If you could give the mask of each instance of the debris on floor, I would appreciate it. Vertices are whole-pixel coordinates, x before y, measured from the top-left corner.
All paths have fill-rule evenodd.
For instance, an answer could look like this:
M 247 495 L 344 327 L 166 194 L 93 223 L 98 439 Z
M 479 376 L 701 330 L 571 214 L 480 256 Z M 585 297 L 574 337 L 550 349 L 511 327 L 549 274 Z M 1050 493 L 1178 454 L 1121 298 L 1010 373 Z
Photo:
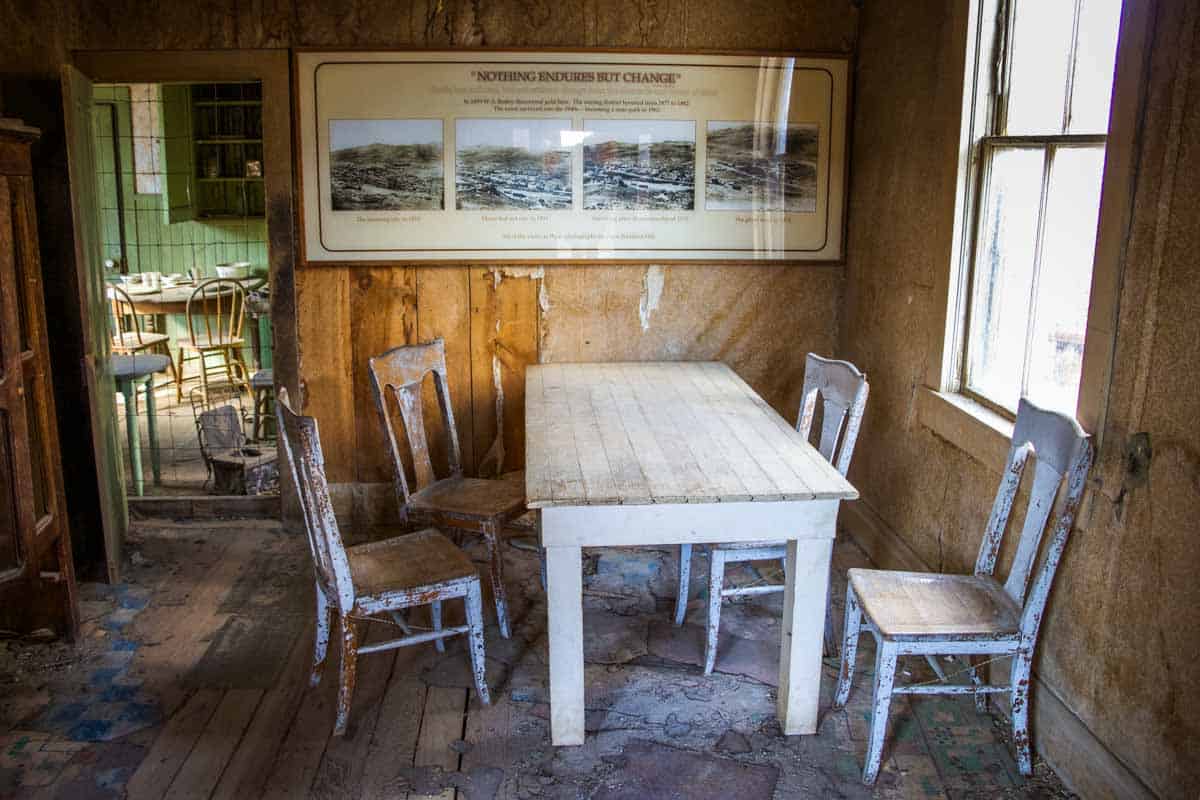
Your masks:
M 268 789 L 288 796 L 425 797 L 465 800 L 568 798 L 682 800 L 814 797 L 1071 797 L 1047 766 L 1039 762 L 1033 779 L 1021 779 L 1011 756 L 1006 720 L 976 711 L 970 697 L 905 697 L 895 699 L 883 769 L 875 788 L 861 785 L 874 645 L 865 637 L 849 708 L 830 710 L 837 659 L 825 659 L 820 730 L 815 736 L 783 737 L 774 714 L 781 595 L 738 598 L 724 609 L 716 672 L 702 675 L 704 583 L 701 579 L 684 627 L 673 626 L 676 548 L 594 550 L 585 553 L 586 744 L 554 749 L 549 742 L 548 651 L 537 552 L 524 548 L 506 550 L 513 636 L 502 640 L 488 618 L 487 671 L 494 704 L 482 707 L 472 693 L 469 664 L 461 640 L 449 640 L 445 654 L 425 645 L 362 657 L 348 735 L 331 739 L 335 679 L 308 687 L 314 606 L 306 540 L 271 523 L 142 524 L 132 538 L 126 584 L 83 584 L 83 632 L 77 645 L 40 636 L 0 638 L 0 797 L 106 798 L 166 795 L 257 797 Z M 840 614 L 845 568 L 867 563 L 854 545 L 840 540 L 835 550 L 835 611 Z M 738 565 L 730 581 L 778 580 L 770 565 Z M 479 566 L 487 565 L 484 547 L 468 538 L 463 544 Z M 692 574 L 706 574 L 706 555 L 697 547 Z M 929 668 L 916 660 L 905 666 L 920 680 Z M 455 624 L 462 607 L 446 604 L 446 623 Z

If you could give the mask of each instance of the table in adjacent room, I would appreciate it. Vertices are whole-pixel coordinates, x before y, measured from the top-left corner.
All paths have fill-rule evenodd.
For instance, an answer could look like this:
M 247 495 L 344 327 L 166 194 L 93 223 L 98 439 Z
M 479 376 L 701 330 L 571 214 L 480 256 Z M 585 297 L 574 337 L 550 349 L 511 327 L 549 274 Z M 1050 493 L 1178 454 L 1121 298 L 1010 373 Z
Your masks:
M 777 711 L 785 734 L 816 733 L 823 635 L 831 553 L 840 501 L 857 498 L 857 491 L 735 372 L 720 362 L 549 364 L 528 367 L 526 382 L 526 490 L 528 507 L 540 510 L 541 537 L 547 560 L 552 743 L 559 746 L 584 743 L 584 679 L 581 548 L 770 540 L 788 543 Z

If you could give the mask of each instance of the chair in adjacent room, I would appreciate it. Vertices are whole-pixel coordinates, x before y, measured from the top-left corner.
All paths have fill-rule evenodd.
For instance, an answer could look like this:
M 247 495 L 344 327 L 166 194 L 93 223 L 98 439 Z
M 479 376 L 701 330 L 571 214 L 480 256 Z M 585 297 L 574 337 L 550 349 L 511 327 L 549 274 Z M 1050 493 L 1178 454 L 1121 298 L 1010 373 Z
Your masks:
M 275 406 L 280 441 L 296 485 L 316 574 L 317 631 L 310 684 L 316 686 L 320 682 L 331 636 L 331 623 L 336 623 L 336 640 L 341 648 L 340 679 L 334 735 L 346 733 L 359 655 L 433 641 L 441 651 L 444 639 L 466 633 L 476 692 L 484 704 L 491 703 L 485 677 L 484 638 L 480 578 L 468 557 L 438 530 L 430 529 L 345 548 L 330 500 L 316 419 L 297 414 L 289 404 L 286 390 L 281 389 Z M 405 635 L 368 644 L 360 628 L 370 621 L 399 627 Z M 444 627 L 441 623 L 443 601 L 464 597 L 466 625 Z M 403 614 L 406 609 L 430 604 L 432 628 L 418 631 Z
M 187 336 L 179 344 L 179 366 L 181 377 L 185 360 L 198 360 L 201 384 L 206 397 L 210 391 L 210 371 L 224 372 L 225 383 L 236 386 L 249 393 L 249 371 L 242 352 L 246 344 L 242 335 L 246 309 L 245 289 L 238 280 L 217 278 L 204 281 L 194 288 L 186 303 Z M 208 364 L 213 357 L 221 359 L 215 369 Z
M 463 477 L 460 447 L 449 394 L 444 343 L 441 337 L 426 344 L 398 347 L 368 360 L 371 382 L 394 471 L 395 486 L 403 520 L 483 535 L 488 549 L 492 587 L 500 633 L 507 639 L 510 633 L 500 537 L 504 526 L 525 512 L 524 486 L 514 482 Z M 434 472 L 423 410 L 422 389 L 426 376 L 432 374 L 445 433 L 448 474 L 440 480 Z M 405 465 L 405 455 L 411 462 L 413 473 L 411 484 Z M 403 439 L 406 452 L 400 450 Z
M 807 440 L 811 434 L 819 395 L 822 401 L 822 419 L 818 451 L 844 476 L 849 469 L 870 388 L 865 375 L 850 362 L 828 359 L 809 353 L 806 358 L 803 388 L 796 429 Z M 725 566 L 730 563 L 779 559 L 786 563 L 786 543 L 764 541 L 715 545 L 710 548 L 710 566 L 707 631 L 705 653 L 705 673 L 710 675 L 715 666 L 722 600 L 727 597 L 783 592 L 784 584 L 769 584 L 725 588 Z M 683 625 L 689 594 L 692 545 L 681 545 L 675 625 Z M 830 604 L 826 602 L 825 649 L 827 653 L 835 653 L 836 643 L 834 637 Z
M 136 312 L 134 304 L 129 294 L 122 287 L 113 285 L 107 289 L 111 312 L 111 350 L 114 355 L 133 355 L 145 352 L 153 352 L 164 356 L 168 359 L 167 368 L 176 387 L 177 400 L 181 399 L 181 385 L 178 371 L 170 350 L 169 335 L 163 332 L 142 330 L 142 316 Z
M 1072 417 L 1041 409 L 1023 398 L 1020 402 L 1006 468 L 990 515 L 972 576 L 863 569 L 849 569 L 843 646 L 835 706 L 845 706 L 851 688 L 858 640 L 863 629 L 873 635 L 876 645 L 872 715 L 863 776 L 864 783 L 873 784 L 879 771 L 891 697 L 897 694 L 972 694 L 980 711 L 985 710 L 988 693 L 1010 694 L 1014 744 L 1020 772 L 1028 777 L 1032 769 L 1028 724 L 1031 663 L 1049 591 L 1084 492 L 1093 452 L 1088 436 Z M 1036 459 L 1025 516 L 1009 576 L 1002 585 L 993 577 L 996 561 L 1029 458 Z M 899 656 L 924 655 L 940 679 L 908 685 L 894 685 Z M 984 662 L 1012 658 L 1007 685 L 984 684 Z M 963 662 L 960 672 L 970 680 L 954 683 L 936 656 L 952 657 Z M 1051 539 L 1040 567 L 1034 570 L 1045 530 L 1054 510 Z M 1064 481 L 1066 494 L 1058 500 Z

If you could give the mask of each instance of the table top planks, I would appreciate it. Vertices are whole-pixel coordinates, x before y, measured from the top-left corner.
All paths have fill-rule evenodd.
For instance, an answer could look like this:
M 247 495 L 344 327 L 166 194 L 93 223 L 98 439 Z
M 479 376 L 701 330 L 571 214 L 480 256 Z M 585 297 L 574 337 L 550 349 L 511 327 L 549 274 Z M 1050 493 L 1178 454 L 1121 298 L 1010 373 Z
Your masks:
M 857 498 L 857 490 L 729 367 L 717 362 L 634 362 L 530 365 L 526 378 L 526 496 L 528 507 L 681 503 L 756 502 Z

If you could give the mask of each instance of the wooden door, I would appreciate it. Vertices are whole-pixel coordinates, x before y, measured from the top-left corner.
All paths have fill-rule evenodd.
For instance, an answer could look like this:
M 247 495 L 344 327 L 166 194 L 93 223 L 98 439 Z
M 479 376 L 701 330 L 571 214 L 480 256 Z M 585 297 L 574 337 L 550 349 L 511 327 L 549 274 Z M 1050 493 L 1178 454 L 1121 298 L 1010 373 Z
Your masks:
M 62 79 L 75 243 L 75 256 L 83 324 L 84 354 L 82 367 L 87 384 L 93 448 L 97 469 L 108 580 L 116 582 L 120 577 L 121 550 L 128 524 L 121 466 L 121 454 L 115 405 L 115 386 L 110 369 L 110 345 L 102 249 L 99 233 L 98 191 L 94 161 L 94 144 L 92 132 L 92 82 L 71 64 L 62 67 Z
M 78 610 L 52 390 L 36 223 L 30 143 L 38 136 L 35 130 L 0 119 L 0 627 L 21 631 L 47 627 L 72 637 L 78 629 Z

